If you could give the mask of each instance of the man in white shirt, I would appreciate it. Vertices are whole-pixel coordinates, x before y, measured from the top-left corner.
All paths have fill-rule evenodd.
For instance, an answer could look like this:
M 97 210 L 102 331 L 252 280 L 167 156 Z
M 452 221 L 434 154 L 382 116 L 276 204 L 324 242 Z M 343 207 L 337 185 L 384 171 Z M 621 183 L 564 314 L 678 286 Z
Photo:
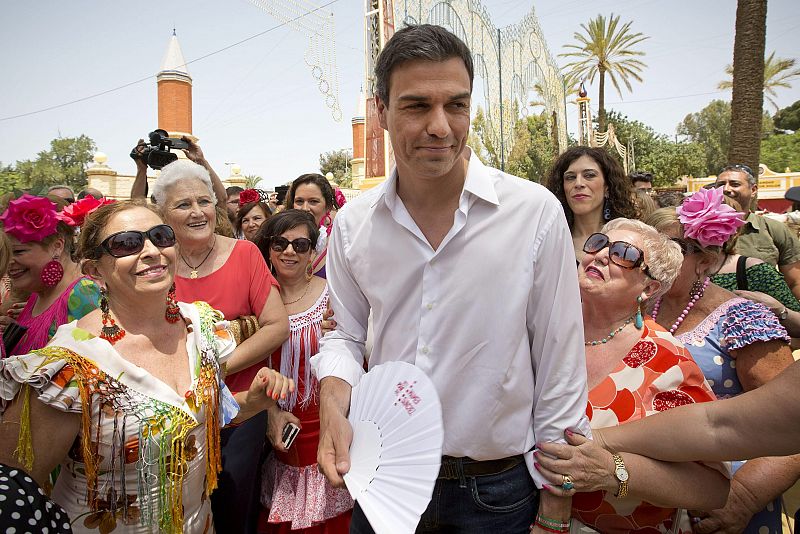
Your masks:
M 351 390 L 361 377 L 369 311 L 373 312 L 374 344 L 368 365 L 397 360 L 414 363 L 432 378 L 441 400 L 444 424 L 443 464 L 432 500 L 419 525 L 420 532 L 526 532 L 538 514 L 555 521 L 569 519 L 570 500 L 536 488 L 547 482 L 521 459 L 539 441 L 563 441 L 563 431 L 569 427 L 588 434 L 586 378 L 581 310 L 572 242 L 560 203 L 543 187 L 484 166 L 467 146 L 473 73 L 471 54 L 465 44 L 450 32 L 436 25 L 403 27 L 387 44 L 376 62 L 378 116 L 383 128 L 389 132 L 397 167 L 386 182 L 348 203 L 337 215 L 328 251 L 328 282 L 337 328 L 325 337 L 312 363 L 321 384 L 319 467 L 332 484 L 339 486 L 348 468 L 352 430 L 347 420 Z M 372 532 L 362 512 L 356 505 L 350 532 Z

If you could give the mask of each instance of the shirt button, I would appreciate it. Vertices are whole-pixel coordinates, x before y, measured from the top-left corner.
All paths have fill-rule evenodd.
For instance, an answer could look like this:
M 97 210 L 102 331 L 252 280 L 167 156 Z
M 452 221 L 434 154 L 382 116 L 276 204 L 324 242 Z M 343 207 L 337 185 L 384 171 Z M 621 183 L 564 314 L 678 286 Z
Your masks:
M 434 306 L 432 303 L 428 303 L 426 307 L 428 310 L 432 310 Z
M 424 354 L 428 354 L 429 352 L 429 350 L 427 346 L 426 346 L 422 348 L 421 351 Z

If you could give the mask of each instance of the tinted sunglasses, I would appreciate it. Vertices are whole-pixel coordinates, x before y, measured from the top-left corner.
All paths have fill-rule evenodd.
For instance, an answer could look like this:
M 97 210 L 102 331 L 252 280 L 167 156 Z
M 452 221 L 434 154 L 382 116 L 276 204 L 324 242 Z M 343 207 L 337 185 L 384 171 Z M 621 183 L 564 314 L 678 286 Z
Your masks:
M 146 231 L 123 231 L 112 234 L 105 239 L 100 245 L 102 249 L 110 255 L 116 258 L 120 258 L 136 254 L 142 251 L 144 247 L 145 238 L 149 239 L 157 248 L 165 248 L 174 246 L 176 243 L 176 238 L 173 230 L 169 225 L 161 224 L 151 228 Z
M 270 239 L 270 248 L 276 252 L 283 252 L 291 243 L 294 252 L 300 254 L 308 252 L 310 250 L 312 243 L 310 239 L 306 238 L 297 238 L 291 241 L 281 236 L 272 236 Z
M 642 250 L 635 246 L 625 241 L 617 241 L 611 242 L 606 234 L 600 233 L 593 233 L 586 241 L 583 248 L 584 253 L 594 254 L 607 247 L 609 248 L 609 258 L 611 262 L 623 268 L 631 270 L 639 267 L 648 277 L 653 278 L 644 262 L 644 254 Z

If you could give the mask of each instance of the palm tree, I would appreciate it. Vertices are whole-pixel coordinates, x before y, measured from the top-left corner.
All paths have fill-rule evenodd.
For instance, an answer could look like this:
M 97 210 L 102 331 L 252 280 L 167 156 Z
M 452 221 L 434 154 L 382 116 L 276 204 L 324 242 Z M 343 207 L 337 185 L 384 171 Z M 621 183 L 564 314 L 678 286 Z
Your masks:
M 575 58 L 575 60 L 565 65 L 564 69 L 570 71 L 573 78 L 592 81 L 599 73 L 599 129 L 604 132 L 606 125 L 605 102 L 604 103 L 605 77 L 607 73 L 618 94 L 621 96 L 620 82 L 624 83 L 628 91 L 632 91 L 630 77 L 641 83 L 642 79 L 639 73 L 647 66 L 635 57 L 645 55 L 640 51 L 632 48 L 648 38 L 641 33 L 630 32 L 631 20 L 618 28 L 620 17 L 612 14 L 608 20 L 602 15 L 590 20 L 588 25 L 580 24 L 585 33 L 575 32 L 574 37 L 580 44 L 570 44 L 563 47 L 574 50 L 560 54 L 561 57 Z
M 796 63 L 796 59 L 775 58 L 775 50 L 765 59 L 764 70 L 763 90 L 765 94 L 765 98 L 772 104 L 776 111 L 780 108 L 774 98 L 777 98 L 776 88 L 791 88 L 790 80 L 800 76 L 800 68 L 794 68 Z M 732 89 L 733 85 L 732 79 L 722 81 L 717 85 L 720 90 Z M 726 74 L 732 78 L 733 74 L 733 65 L 727 65 L 725 69 Z
M 728 154 L 728 162 L 748 165 L 753 169 L 758 169 L 763 117 L 763 88 L 765 71 L 764 64 L 767 0 L 738 0 L 736 13 L 732 87 L 730 146 Z
M 255 189 L 258 185 L 262 178 L 257 175 L 245 175 L 245 189 Z

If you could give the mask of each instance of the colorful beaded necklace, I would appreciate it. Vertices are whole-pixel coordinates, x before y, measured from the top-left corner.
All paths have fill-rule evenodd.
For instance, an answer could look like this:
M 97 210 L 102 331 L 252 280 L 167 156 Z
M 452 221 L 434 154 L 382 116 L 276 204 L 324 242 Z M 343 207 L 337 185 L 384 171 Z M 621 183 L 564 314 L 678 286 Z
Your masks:
M 703 295 L 705 290 L 710 282 L 710 278 L 706 276 L 702 284 L 699 279 L 693 284 L 690 294 L 690 298 L 688 303 L 669 330 L 671 334 L 675 332 L 697 302 Z M 661 297 L 656 301 L 651 314 L 652 319 L 656 321 L 663 297 Z
M 585 346 L 595 346 L 600 344 L 604 344 L 610 341 L 615 336 L 619 333 L 629 324 L 633 321 L 636 315 L 630 317 L 619 327 L 608 334 L 608 336 L 603 338 L 599 340 L 591 341 L 585 341 Z

